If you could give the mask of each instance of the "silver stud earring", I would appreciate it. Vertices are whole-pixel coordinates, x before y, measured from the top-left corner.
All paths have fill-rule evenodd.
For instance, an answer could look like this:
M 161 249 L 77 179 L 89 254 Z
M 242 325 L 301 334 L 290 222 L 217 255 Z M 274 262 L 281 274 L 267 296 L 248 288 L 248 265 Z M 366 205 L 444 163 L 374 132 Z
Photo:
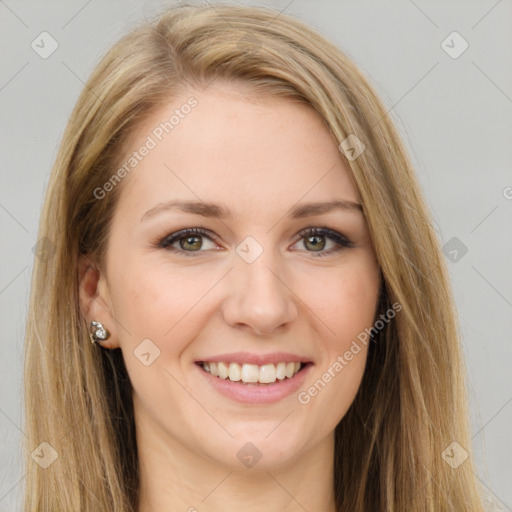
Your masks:
M 89 336 L 93 344 L 98 344 L 98 342 L 104 341 L 109 338 L 111 334 L 100 322 L 92 321 L 89 327 Z

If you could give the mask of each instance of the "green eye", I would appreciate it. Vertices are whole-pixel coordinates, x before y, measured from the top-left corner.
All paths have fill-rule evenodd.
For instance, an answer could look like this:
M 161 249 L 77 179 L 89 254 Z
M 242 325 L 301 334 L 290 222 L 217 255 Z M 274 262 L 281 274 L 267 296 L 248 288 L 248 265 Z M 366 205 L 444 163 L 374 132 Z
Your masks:
M 299 233 L 299 235 L 307 252 L 313 253 L 313 257 L 325 256 L 341 250 L 347 248 L 353 247 L 353 242 L 342 234 L 327 228 L 307 228 Z M 214 244 L 214 238 L 207 230 L 200 228 L 187 228 L 171 234 L 167 236 L 158 243 L 159 247 L 178 253 L 184 254 L 187 253 L 192 256 L 198 253 L 209 250 L 204 248 L 204 239 Z M 333 241 L 333 246 L 326 250 L 327 240 Z M 178 247 L 174 246 L 179 243 Z
M 166 237 L 159 243 L 159 246 L 163 248 L 178 252 L 184 252 L 188 253 L 195 252 L 202 252 L 201 250 L 203 246 L 203 237 L 211 241 L 213 240 L 206 230 L 199 228 L 186 228 L 188 229 L 181 230 Z M 172 246 L 177 243 L 179 244 L 179 248 L 174 247 Z
M 299 234 L 302 238 L 304 242 L 304 246 L 312 248 L 310 252 L 319 253 L 314 255 L 314 257 L 324 256 L 343 249 L 353 247 L 353 242 L 343 235 L 342 234 L 327 228 L 308 228 Z M 334 242 L 334 246 L 328 250 L 324 250 L 326 246 L 326 239 L 329 239 Z

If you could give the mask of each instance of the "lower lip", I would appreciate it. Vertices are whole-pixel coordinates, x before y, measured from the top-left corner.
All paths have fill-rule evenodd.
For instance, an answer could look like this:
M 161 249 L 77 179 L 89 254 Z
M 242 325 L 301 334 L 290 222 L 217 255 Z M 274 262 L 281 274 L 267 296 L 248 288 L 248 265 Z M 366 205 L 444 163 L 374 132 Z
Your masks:
M 274 383 L 268 384 L 247 384 L 239 382 L 233 382 L 228 379 L 222 379 L 212 375 L 196 364 L 199 371 L 213 388 L 221 394 L 237 402 L 247 404 L 269 404 L 278 402 L 296 392 L 302 385 L 312 365 L 313 364 L 309 363 L 291 378 L 287 378 L 283 380 L 278 380 Z

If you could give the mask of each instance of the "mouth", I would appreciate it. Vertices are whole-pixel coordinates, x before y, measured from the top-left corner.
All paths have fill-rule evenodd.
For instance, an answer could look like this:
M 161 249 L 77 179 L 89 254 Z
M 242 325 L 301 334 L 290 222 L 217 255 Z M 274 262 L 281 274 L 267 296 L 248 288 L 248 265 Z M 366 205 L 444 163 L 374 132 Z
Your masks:
M 284 361 L 273 364 L 272 363 L 261 365 L 246 363 L 240 364 L 235 362 L 223 361 L 196 361 L 196 364 L 205 372 L 218 379 L 243 384 L 250 386 L 267 386 L 292 379 L 304 370 L 313 363 L 307 362 L 290 362 Z

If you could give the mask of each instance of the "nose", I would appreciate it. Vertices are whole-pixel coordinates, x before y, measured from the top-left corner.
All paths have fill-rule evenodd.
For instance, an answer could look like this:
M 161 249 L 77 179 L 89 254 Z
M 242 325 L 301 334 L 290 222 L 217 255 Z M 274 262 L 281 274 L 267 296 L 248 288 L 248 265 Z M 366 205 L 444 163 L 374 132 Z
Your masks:
M 249 263 L 237 255 L 234 256 L 235 260 L 233 269 L 229 274 L 229 278 L 225 300 L 223 304 L 223 314 L 225 322 L 234 328 L 250 331 L 259 336 L 270 335 L 290 325 L 298 317 L 297 299 L 292 290 L 290 280 L 287 272 L 277 255 L 270 250 L 266 250 L 254 261 Z

